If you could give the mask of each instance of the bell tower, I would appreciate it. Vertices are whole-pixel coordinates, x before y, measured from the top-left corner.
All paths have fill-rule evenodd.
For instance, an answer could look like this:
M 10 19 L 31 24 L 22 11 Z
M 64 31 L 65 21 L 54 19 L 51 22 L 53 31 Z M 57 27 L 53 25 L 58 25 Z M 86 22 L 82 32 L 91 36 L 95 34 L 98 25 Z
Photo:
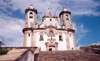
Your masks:
M 67 29 L 69 29 L 67 28 L 72 29 L 71 16 L 71 12 L 65 9 L 65 6 L 64 6 L 62 11 L 61 11 L 59 15 L 61 23 L 61 25 L 63 28 Z
M 30 28 L 34 26 L 32 25 L 38 23 L 36 22 L 36 18 L 37 10 L 33 7 L 32 3 L 31 6 L 27 9 L 25 11 L 26 15 L 26 19 L 25 28 L 29 27 L 27 28 Z

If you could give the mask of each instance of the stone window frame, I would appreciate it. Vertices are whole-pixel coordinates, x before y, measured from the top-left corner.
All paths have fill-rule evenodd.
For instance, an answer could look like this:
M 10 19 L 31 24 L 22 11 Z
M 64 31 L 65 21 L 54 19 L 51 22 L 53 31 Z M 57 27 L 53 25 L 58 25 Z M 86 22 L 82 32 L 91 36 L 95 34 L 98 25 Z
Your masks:
M 28 33 L 28 37 L 30 37 L 30 33 Z
M 62 39 L 63 35 L 61 34 L 59 34 L 59 41 L 62 41 L 63 41 L 63 37 Z M 60 36 L 61 36 L 61 40 L 60 40 Z
M 65 14 L 65 20 L 69 20 L 69 15 L 67 14 Z M 67 17 L 66 18 L 66 16 L 67 16 Z
M 69 36 L 72 37 L 72 35 L 73 34 L 69 33 Z
M 55 37 L 56 33 L 54 30 L 55 29 L 49 28 L 47 32 L 46 33 L 47 36 L 50 37 Z M 49 32 L 51 31 L 55 34 L 53 36 L 49 36 Z
M 50 30 L 48 34 L 48 36 L 52 36 L 51 37 L 55 36 L 55 35 L 53 31 Z M 54 35 L 49 35 L 49 34 L 51 31 Z
M 45 34 L 41 33 L 39 35 L 39 41 L 45 41 L 44 40 L 44 35 Z M 41 34 L 42 36 L 43 39 L 41 40 Z

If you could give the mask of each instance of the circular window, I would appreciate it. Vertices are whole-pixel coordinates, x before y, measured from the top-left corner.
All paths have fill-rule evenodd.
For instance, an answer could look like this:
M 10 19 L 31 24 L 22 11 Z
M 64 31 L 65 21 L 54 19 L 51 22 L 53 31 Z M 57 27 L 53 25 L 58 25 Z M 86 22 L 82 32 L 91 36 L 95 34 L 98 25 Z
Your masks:
M 52 21 L 52 19 L 49 20 Z

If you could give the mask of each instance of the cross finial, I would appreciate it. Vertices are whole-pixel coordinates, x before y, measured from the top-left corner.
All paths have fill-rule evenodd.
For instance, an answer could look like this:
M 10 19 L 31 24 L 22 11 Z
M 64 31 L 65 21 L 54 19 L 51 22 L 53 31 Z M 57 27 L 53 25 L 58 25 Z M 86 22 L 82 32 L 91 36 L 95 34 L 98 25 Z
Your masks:
M 63 9 L 65 9 L 65 6 L 63 6 Z
M 56 12 L 54 12 L 54 16 L 56 16 Z
M 46 16 L 46 12 L 44 10 L 44 16 Z
M 32 3 L 31 1 L 31 6 L 33 6 Z
M 50 10 L 51 13 L 52 8 L 51 7 L 47 8 Z
M 51 7 L 47 8 L 51 11 L 49 13 L 51 16 L 51 12 L 52 8 Z

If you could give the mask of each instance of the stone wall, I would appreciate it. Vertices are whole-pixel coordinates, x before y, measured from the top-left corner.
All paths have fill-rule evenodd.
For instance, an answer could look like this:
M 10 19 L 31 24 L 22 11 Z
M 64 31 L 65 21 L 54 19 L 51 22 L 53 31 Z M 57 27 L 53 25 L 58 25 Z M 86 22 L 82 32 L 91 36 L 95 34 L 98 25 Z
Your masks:
M 95 49 L 88 47 L 81 46 L 80 49 L 81 50 L 93 53 L 100 54 L 100 50 L 99 49 Z
M 0 51 L 2 49 L 12 50 L 13 49 L 27 49 L 34 50 L 38 48 L 36 47 L 0 47 Z
M 0 57 L 0 61 L 37 61 L 39 56 L 40 50 L 42 48 L 38 47 L 2 47 L 4 48 L 0 48 L 1 49 L 9 49 L 10 51 L 5 55 L 1 55 Z M 35 51 L 34 52 L 34 50 L 35 50 Z

